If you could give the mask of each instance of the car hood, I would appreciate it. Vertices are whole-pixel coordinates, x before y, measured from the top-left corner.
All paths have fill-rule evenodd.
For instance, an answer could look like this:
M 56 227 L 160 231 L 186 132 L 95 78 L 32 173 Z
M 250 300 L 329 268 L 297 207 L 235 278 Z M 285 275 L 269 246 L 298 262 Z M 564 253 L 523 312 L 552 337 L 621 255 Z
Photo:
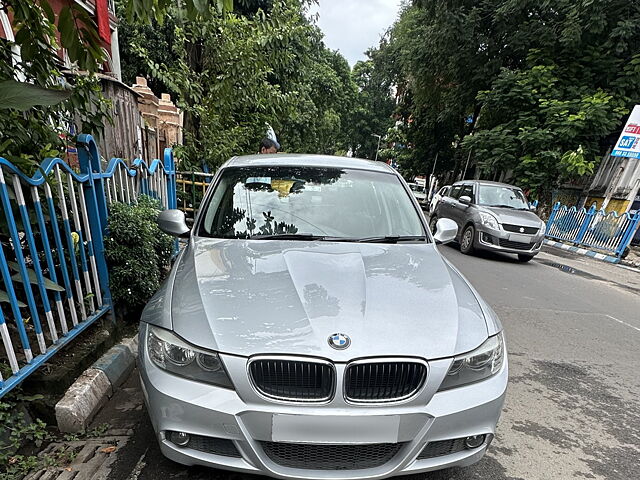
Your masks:
M 542 222 L 538 216 L 534 212 L 525 210 L 518 210 L 506 208 L 492 207 L 481 207 L 482 209 L 487 210 L 496 215 L 501 223 L 511 224 L 515 225 L 535 227 L 540 227 Z
M 415 356 L 429 359 L 447 357 L 474 349 L 487 339 L 488 332 L 483 311 L 474 292 L 463 277 L 440 256 L 433 244 L 392 244 L 324 242 L 227 240 L 199 238 L 191 241 L 176 266 L 171 299 L 171 328 L 184 339 L 197 346 L 226 353 L 246 356 L 269 353 L 314 355 L 338 361 L 370 356 Z M 352 346 L 341 352 L 328 346 L 328 338 L 336 332 L 350 336 Z

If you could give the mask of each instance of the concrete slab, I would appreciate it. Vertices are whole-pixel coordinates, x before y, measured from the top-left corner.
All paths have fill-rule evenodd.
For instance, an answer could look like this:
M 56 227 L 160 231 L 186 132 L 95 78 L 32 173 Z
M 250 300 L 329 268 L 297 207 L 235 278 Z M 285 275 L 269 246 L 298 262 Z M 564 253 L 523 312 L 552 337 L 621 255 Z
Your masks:
M 69 389 L 61 400 L 56 404 L 55 411 L 56 418 L 59 429 L 63 432 L 77 432 L 84 431 L 88 423 L 113 393 L 112 387 L 106 374 L 101 370 L 90 368 L 83 373 Z

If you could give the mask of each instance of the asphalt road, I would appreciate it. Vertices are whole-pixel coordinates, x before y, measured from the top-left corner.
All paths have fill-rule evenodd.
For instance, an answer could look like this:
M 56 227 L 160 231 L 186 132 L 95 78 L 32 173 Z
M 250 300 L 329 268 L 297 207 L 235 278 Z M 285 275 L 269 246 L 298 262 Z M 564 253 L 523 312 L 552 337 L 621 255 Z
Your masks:
M 640 477 L 640 280 L 640 273 L 560 253 L 544 253 L 528 264 L 520 264 L 512 256 L 487 254 L 465 257 L 456 248 L 446 246 L 441 249 L 499 314 L 505 328 L 510 359 L 510 384 L 508 396 L 496 439 L 484 459 L 472 467 L 401 478 L 444 480 L 483 479 L 564 479 L 579 478 L 628 480 Z M 254 477 L 203 468 L 186 468 L 166 460 L 159 451 L 142 403 L 137 376 L 133 375 L 95 420 L 95 426 L 106 421 L 112 426 L 108 434 L 125 434 L 131 436 L 125 449 L 114 453 L 117 457 L 108 476 L 109 480 L 138 479 L 258 479 Z

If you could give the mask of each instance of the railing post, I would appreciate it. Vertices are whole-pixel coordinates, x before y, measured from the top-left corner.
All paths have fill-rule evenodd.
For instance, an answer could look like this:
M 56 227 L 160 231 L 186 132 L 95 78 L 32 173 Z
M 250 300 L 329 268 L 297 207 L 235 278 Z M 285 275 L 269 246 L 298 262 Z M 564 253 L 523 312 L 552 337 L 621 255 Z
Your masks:
M 587 213 L 586 212 L 585 218 L 574 241 L 574 243 L 580 244 L 582 241 L 585 235 L 593 217 L 595 216 L 596 212 L 596 208 L 592 205 Z
M 173 156 L 173 152 L 171 148 L 165 148 L 164 153 L 164 168 L 167 173 L 168 177 L 167 181 L 168 203 L 168 208 L 173 209 L 177 208 L 177 189 L 176 180 L 175 161 Z
M 78 152 L 80 169 L 83 174 L 87 174 L 88 178 L 84 194 L 92 237 L 95 257 L 99 280 L 102 287 L 104 303 L 110 306 L 111 300 L 108 269 L 105 256 L 103 238 L 106 231 L 108 219 L 108 212 L 102 176 L 100 156 L 96 142 L 91 135 L 83 134 L 78 137 L 79 148 Z
M 640 210 L 638 210 L 631 219 L 630 223 L 618 246 L 615 251 L 615 256 L 621 257 L 627 247 L 631 242 L 640 223 Z
M 195 218 L 196 206 L 196 202 L 195 187 L 196 189 L 195 182 L 195 173 L 193 170 L 191 173 L 191 188 L 192 206 L 194 218 Z
M 556 202 L 552 208 L 552 210 L 546 226 L 546 232 L 548 233 L 550 230 L 552 226 L 558 211 L 559 211 L 561 204 L 560 202 Z

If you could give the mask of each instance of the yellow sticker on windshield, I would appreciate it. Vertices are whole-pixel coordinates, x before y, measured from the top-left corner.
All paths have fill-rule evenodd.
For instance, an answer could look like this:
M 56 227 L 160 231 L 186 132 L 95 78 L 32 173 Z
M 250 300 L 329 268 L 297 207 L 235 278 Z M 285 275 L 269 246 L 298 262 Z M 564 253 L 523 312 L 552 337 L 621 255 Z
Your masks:
M 295 181 L 291 180 L 284 180 L 272 179 L 271 184 L 271 188 L 279 193 L 279 197 L 285 197 L 289 195 L 292 186 L 294 185 Z

